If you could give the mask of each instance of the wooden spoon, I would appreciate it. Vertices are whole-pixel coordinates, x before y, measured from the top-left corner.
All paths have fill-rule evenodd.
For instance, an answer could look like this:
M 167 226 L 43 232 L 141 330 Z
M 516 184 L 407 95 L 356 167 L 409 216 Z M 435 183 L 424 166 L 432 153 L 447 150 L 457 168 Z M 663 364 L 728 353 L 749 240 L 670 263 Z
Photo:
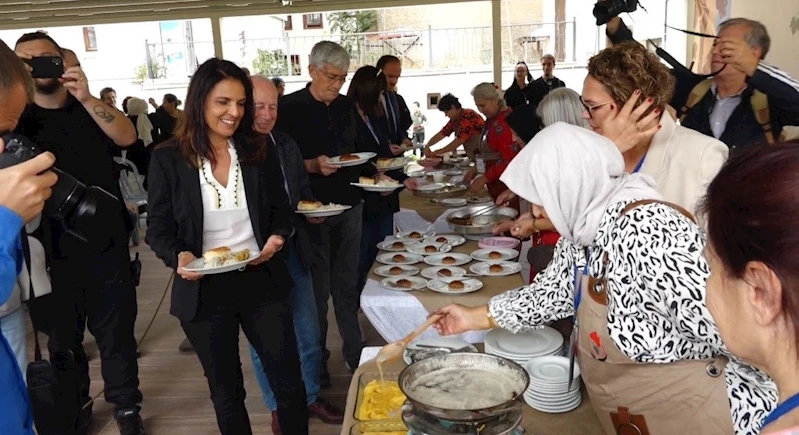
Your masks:
M 394 358 L 401 356 L 408 345 L 411 342 L 441 318 L 440 313 L 432 316 L 424 323 L 404 338 L 396 342 L 388 344 L 382 347 L 376 357 L 377 364 L 381 365 Z

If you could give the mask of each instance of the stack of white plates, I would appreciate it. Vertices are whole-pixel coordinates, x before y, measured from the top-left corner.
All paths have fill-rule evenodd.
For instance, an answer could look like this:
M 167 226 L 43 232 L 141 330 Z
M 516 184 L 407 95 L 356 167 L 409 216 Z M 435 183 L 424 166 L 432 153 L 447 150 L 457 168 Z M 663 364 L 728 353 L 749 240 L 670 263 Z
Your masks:
M 486 334 L 484 341 L 486 353 L 502 357 L 516 362 L 523 366 L 533 358 L 552 355 L 561 355 L 564 342 L 563 336 L 556 330 L 550 327 L 544 327 L 543 329 L 515 334 L 500 328 L 493 329 Z
M 546 356 L 532 359 L 524 366 L 530 377 L 530 384 L 524 395 L 525 402 L 534 409 L 548 413 L 561 413 L 570 411 L 578 407 L 581 402 L 581 382 L 579 366 L 575 363 L 572 383 L 570 388 L 568 382 L 570 361 L 567 357 L 557 356 Z

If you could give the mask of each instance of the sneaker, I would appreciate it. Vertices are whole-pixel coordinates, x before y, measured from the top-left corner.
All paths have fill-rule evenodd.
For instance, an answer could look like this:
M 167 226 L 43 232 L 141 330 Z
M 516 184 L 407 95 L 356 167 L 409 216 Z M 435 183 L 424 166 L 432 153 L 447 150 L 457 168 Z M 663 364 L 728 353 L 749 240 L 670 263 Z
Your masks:
M 116 415 L 116 419 L 120 434 L 121 435 L 146 435 L 143 426 L 143 422 L 140 416 L 138 407 L 133 409 L 117 411 Z

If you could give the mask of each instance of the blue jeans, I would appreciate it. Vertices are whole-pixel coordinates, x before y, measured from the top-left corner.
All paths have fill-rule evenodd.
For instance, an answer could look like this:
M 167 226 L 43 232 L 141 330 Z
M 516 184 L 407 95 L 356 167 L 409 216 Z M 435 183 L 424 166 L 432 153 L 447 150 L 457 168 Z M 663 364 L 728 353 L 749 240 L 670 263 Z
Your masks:
M 3 337 L 5 337 L 14 355 L 22 373 L 26 373 L 27 367 L 26 327 L 25 322 L 25 310 L 20 306 L 18 309 L 0 319 L 0 327 Z
M 294 326 L 300 358 L 302 375 L 309 405 L 316 402 L 320 388 L 319 378 L 320 374 L 322 354 L 319 337 L 320 335 L 317 317 L 315 297 L 312 280 L 309 272 L 303 264 L 296 247 L 292 244 L 289 248 L 287 264 L 294 283 L 289 295 L 289 303 L 292 310 Z M 263 366 L 254 348 L 250 346 L 251 355 L 256 378 L 262 391 L 263 397 L 267 407 L 272 411 L 277 411 L 276 399 L 264 372 Z
M 393 213 L 388 213 L 373 219 L 364 219 L 362 229 L 359 264 L 359 288 L 362 289 L 365 284 L 368 274 L 376 258 L 378 251 L 377 244 L 382 241 L 388 236 L 393 234 Z

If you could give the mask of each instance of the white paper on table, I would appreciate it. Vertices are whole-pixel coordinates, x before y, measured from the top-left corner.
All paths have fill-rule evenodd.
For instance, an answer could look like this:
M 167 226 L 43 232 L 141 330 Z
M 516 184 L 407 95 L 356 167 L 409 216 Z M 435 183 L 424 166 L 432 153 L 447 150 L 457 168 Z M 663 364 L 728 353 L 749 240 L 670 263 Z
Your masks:
M 359 366 L 375 358 L 379 352 L 382 347 L 380 346 L 370 346 L 363 348 L 360 357 Z
M 407 231 L 424 230 L 430 227 L 431 223 L 420 216 L 418 212 L 411 210 L 402 210 L 402 211 L 394 213 L 394 226 L 401 231 Z
M 377 281 L 368 278 L 361 295 L 361 308 L 370 322 L 380 335 L 389 343 L 401 340 L 426 321 L 429 313 L 414 295 L 400 291 L 386 289 Z M 454 336 L 470 343 L 478 343 L 482 342 L 487 331 L 473 331 Z M 438 333 L 433 328 L 429 328 L 420 337 L 437 337 Z

